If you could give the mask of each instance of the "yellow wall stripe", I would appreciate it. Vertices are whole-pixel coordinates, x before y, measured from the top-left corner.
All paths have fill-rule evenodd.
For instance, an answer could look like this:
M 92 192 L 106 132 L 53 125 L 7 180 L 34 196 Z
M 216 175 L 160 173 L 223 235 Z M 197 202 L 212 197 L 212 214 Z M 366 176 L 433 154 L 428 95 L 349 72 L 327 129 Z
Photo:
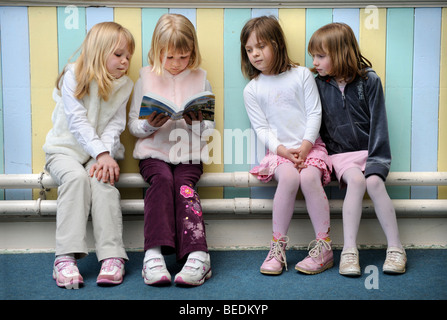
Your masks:
M 202 57 L 202 68 L 207 71 L 207 77 L 211 84 L 214 93 L 216 97 L 216 112 L 215 116 L 216 122 L 216 130 L 220 133 L 219 139 L 215 139 L 216 135 L 211 139 L 209 144 L 211 152 L 212 159 L 219 160 L 220 163 L 213 163 L 205 166 L 204 170 L 208 172 L 224 172 L 223 157 L 223 131 L 224 127 L 223 123 L 224 115 L 223 109 L 224 103 L 224 94 L 223 37 L 223 25 L 224 9 L 197 9 L 197 32 L 198 40 Z M 222 198 L 223 194 L 223 188 L 206 188 L 199 191 L 202 198 L 214 197 Z
M 382 80 L 382 84 L 385 88 L 385 80 L 386 42 L 386 8 L 375 8 L 371 9 L 360 9 L 360 21 L 359 46 L 360 44 L 362 54 L 373 64 L 373 68 Z
M 287 45 L 290 58 L 295 62 L 299 63 L 301 66 L 305 66 L 306 46 L 306 40 L 305 26 L 306 22 L 305 17 L 305 9 L 279 9 L 279 20 L 283 29 L 285 36 L 287 40 Z
M 45 163 L 45 155 L 42 149 L 48 131 L 52 126 L 51 117 L 54 107 L 54 102 L 52 98 L 52 93 L 58 72 L 57 18 L 56 11 L 56 7 L 29 7 L 30 67 L 32 122 L 32 168 L 34 173 L 38 173 L 43 170 Z M 38 196 L 38 191 L 34 190 L 34 197 Z

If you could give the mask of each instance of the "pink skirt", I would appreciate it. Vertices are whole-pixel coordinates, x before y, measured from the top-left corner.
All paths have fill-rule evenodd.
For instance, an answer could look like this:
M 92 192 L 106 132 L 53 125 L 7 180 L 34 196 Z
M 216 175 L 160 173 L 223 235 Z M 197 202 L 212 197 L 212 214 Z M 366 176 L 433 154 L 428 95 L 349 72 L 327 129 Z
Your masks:
M 334 172 L 337 179 L 340 183 L 340 185 L 344 184 L 342 180 L 342 176 L 347 169 L 354 168 L 358 168 L 362 171 L 366 170 L 365 169 L 366 163 L 368 156 L 368 150 L 363 150 L 359 151 L 355 151 L 331 155 L 330 158 L 332 162 Z
M 329 157 L 323 141 L 319 137 L 315 143 L 313 147 L 306 158 L 305 165 L 309 166 L 310 165 L 319 168 L 322 172 L 322 182 L 323 186 L 327 185 L 331 180 L 332 165 L 330 157 Z M 277 155 L 269 151 L 263 159 L 258 166 L 256 166 L 250 170 L 250 173 L 256 176 L 260 181 L 265 182 L 269 182 L 273 177 L 276 169 L 280 164 L 293 162 L 283 157 Z

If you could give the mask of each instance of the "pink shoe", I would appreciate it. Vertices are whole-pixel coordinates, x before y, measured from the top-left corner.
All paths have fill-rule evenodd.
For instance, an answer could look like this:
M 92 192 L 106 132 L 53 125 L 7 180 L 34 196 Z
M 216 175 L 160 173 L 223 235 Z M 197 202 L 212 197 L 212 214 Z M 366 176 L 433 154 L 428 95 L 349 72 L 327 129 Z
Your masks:
M 69 289 L 79 289 L 83 284 L 83 279 L 79 272 L 76 262 L 76 258 L 69 256 L 60 256 L 55 259 L 53 270 L 53 277 L 56 281 L 57 286 L 62 287 Z
M 287 265 L 285 253 L 286 248 L 288 240 L 288 237 L 284 236 L 277 241 L 271 241 L 270 250 L 260 269 L 260 273 L 271 275 L 278 275 L 282 273 L 284 266 L 287 271 Z
M 322 239 L 317 239 L 312 241 L 309 245 L 308 250 L 314 243 L 314 247 L 309 251 L 309 255 L 295 266 L 295 270 L 308 274 L 316 274 L 324 271 L 332 267 L 333 267 L 333 253 L 331 249 L 331 243 Z
M 115 285 L 123 283 L 123 277 L 125 273 L 124 264 L 124 260 L 120 258 L 109 258 L 103 260 L 101 269 L 99 274 L 97 278 L 97 284 L 102 285 Z

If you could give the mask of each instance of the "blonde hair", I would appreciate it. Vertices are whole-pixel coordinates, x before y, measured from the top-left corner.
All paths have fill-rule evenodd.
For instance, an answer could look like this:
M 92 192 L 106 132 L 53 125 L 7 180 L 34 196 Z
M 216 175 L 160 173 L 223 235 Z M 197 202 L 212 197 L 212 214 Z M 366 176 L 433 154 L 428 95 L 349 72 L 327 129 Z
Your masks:
M 241 69 L 244 76 L 249 79 L 256 78 L 261 72 L 251 64 L 247 54 L 245 46 L 251 34 L 255 31 L 258 41 L 263 41 L 272 48 L 273 58 L 273 64 L 270 71 L 274 74 L 278 74 L 286 71 L 299 64 L 292 61 L 288 55 L 286 41 L 283 31 L 277 19 L 273 16 L 264 16 L 250 19 L 242 29 L 240 38 L 241 46 Z
M 108 71 L 106 65 L 108 57 L 113 53 L 123 39 L 127 42 L 129 54 L 133 55 L 135 48 L 135 42 L 133 37 L 129 30 L 114 22 L 103 22 L 95 25 L 90 29 L 80 48 L 77 50 L 81 52 L 75 63 L 75 74 L 77 85 L 75 92 L 75 98 L 80 99 L 89 94 L 90 81 L 95 80 L 98 85 L 98 94 L 102 99 L 107 100 L 109 95 L 112 91 L 114 78 Z M 56 83 L 57 88 L 60 89 L 61 84 L 66 68 L 65 68 L 58 77 Z
M 191 52 L 190 60 L 187 68 L 194 70 L 200 67 L 201 59 L 196 32 L 192 23 L 185 17 L 179 14 L 164 14 L 158 21 L 154 30 L 151 44 L 151 48 L 148 54 L 148 63 L 152 66 L 152 70 L 159 75 L 163 74 L 166 58 L 169 51 L 173 51 L 181 53 Z
M 372 67 L 371 62 L 362 55 L 354 33 L 348 25 L 343 23 L 330 23 L 317 30 L 312 36 L 308 45 L 308 51 L 310 55 L 321 54 L 329 55 L 332 62 L 332 68 L 329 75 L 345 80 L 348 83 L 353 81 L 357 75 L 366 78 L 366 69 Z M 316 69 L 312 67 L 311 71 L 316 73 Z

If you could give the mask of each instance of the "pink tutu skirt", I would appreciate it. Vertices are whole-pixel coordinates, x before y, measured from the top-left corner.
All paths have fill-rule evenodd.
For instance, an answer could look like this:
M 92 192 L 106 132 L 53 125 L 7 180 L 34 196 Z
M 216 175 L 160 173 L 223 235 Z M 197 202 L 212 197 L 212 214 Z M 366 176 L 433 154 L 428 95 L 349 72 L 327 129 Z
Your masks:
M 328 155 L 324 142 L 319 137 L 315 143 L 308 155 L 305 162 L 305 166 L 313 166 L 319 168 L 322 172 L 322 182 L 323 186 L 327 185 L 331 180 L 332 165 L 331 160 Z M 265 182 L 269 182 L 273 177 L 276 169 L 280 164 L 287 163 L 292 163 L 291 161 L 283 157 L 277 155 L 269 151 L 263 159 L 258 166 L 256 166 L 250 170 L 250 173 L 256 176 L 260 181 Z

